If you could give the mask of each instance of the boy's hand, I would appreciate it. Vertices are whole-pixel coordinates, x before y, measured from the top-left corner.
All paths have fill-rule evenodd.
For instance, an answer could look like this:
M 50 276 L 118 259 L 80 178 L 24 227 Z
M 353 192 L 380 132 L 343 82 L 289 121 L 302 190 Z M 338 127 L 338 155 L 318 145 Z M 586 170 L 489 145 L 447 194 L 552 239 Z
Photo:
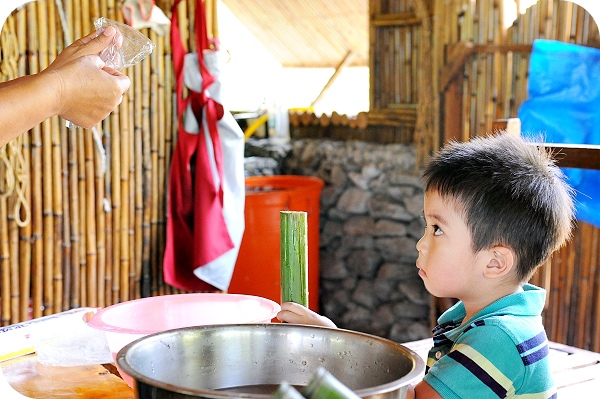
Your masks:
M 277 314 L 277 318 L 281 321 L 296 324 L 303 324 L 327 327 L 336 328 L 336 325 L 329 319 L 299 304 L 292 302 L 284 302 L 281 306 L 281 311 Z

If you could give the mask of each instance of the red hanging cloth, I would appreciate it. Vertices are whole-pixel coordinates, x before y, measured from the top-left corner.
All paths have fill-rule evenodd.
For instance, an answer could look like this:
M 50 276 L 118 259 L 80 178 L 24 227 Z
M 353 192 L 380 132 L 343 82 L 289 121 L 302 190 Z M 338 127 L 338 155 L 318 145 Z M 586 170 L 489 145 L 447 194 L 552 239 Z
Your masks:
M 218 289 L 194 275 L 195 269 L 209 263 L 234 247 L 226 225 L 223 213 L 223 154 L 216 122 L 223 117 L 224 111 L 222 106 L 207 95 L 207 88 L 216 81 L 208 70 L 203 59 L 203 50 L 210 48 L 206 28 L 205 6 L 202 0 L 197 0 L 195 13 L 197 50 L 198 54 L 199 73 L 202 79 L 202 88 L 200 92 L 189 90 L 189 95 L 184 100 L 183 95 L 184 58 L 186 54 L 179 31 L 177 6 L 180 0 L 176 0 L 172 8 L 171 37 L 176 83 L 178 118 L 178 139 L 173 156 L 169 181 L 167 201 L 167 236 L 163 267 L 165 283 L 189 291 L 213 291 Z M 184 128 L 183 115 L 189 103 L 200 128 L 200 133 L 190 133 Z M 213 151 L 209 151 L 205 133 L 207 127 Z M 210 163 L 216 165 L 218 179 L 214 179 Z

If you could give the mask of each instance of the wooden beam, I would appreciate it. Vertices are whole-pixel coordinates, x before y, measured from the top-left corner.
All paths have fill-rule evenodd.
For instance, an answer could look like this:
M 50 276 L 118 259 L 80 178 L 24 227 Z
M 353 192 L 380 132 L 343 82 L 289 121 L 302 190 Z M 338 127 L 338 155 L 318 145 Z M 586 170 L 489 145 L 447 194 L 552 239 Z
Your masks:
M 440 90 L 445 91 L 450 83 L 456 76 L 459 73 L 464 70 L 464 65 L 469 57 L 475 54 L 482 53 L 488 54 L 491 53 L 508 53 L 512 52 L 527 53 L 531 53 L 532 49 L 532 44 L 474 44 L 471 42 L 460 42 L 456 44 L 447 46 L 446 51 L 446 62 L 440 74 Z
M 584 144 L 544 143 L 544 147 L 553 154 L 553 157 L 556 161 L 557 167 L 578 168 L 600 170 L 600 145 Z
M 377 27 L 399 27 L 404 26 L 417 25 L 421 24 L 421 20 L 416 16 L 414 12 L 406 12 L 404 13 L 378 14 L 374 15 L 371 22 L 371 25 Z
M 446 57 L 446 62 L 440 74 L 440 88 L 442 92 L 446 90 L 451 82 L 456 76 L 460 72 L 464 70 L 464 65 L 466 61 L 474 52 L 474 47 L 473 43 L 467 42 L 460 42 L 453 46 L 449 46 L 446 50 L 450 55 Z
M 600 145 L 586 144 L 549 143 L 543 143 L 544 148 L 552 154 L 557 166 L 561 167 L 600 170 Z M 506 130 L 511 119 L 502 119 L 494 122 L 494 129 L 502 130 Z
M 312 109 L 320 101 L 325 93 L 332 85 L 339 76 L 341 72 L 345 67 L 349 65 L 353 58 L 355 54 L 350 49 L 344 58 L 336 68 L 334 73 L 318 95 L 316 99 L 312 102 L 311 107 Z

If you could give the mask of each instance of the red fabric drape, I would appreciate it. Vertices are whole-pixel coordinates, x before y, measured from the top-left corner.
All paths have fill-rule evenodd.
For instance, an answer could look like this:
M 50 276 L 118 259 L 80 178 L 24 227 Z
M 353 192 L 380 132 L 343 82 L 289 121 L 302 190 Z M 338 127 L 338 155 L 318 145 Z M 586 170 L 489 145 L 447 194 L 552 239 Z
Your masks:
M 178 139 L 173 156 L 169 181 L 167 204 L 167 239 L 163 265 L 165 282 L 177 288 L 192 291 L 211 291 L 216 289 L 195 276 L 194 270 L 217 258 L 235 246 L 228 233 L 223 213 L 223 154 L 216 122 L 223 117 L 223 106 L 207 96 L 207 88 L 216 81 L 208 70 L 203 60 L 203 50 L 210 48 L 206 28 L 206 15 L 203 0 L 197 0 L 195 14 L 196 38 L 199 68 L 198 72 L 202 78 L 202 89 L 199 93 L 189 89 L 188 98 L 183 98 L 184 58 L 186 54 L 179 31 L 177 10 L 178 0 L 172 8 L 171 38 L 176 82 L 178 117 Z M 186 132 L 183 122 L 183 113 L 189 103 L 200 128 L 199 134 Z M 212 146 L 218 181 L 215 181 L 211 166 L 210 153 L 205 135 L 206 125 Z

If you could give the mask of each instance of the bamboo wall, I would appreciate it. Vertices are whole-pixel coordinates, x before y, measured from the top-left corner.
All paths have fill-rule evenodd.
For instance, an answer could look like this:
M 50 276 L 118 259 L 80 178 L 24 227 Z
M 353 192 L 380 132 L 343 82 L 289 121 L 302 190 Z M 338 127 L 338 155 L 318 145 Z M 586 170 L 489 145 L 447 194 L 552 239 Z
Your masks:
M 597 26 L 587 11 L 569 1 L 557 0 L 540 0 L 523 14 L 506 30 L 502 29 L 507 17 L 503 13 L 502 2 L 461 0 L 439 1 L 435 2 L 435 15 L 444 15 L 435 25 L 435 40 L 439 41 L 438 62 L 442 67 L 440 73 L 440 92 L 448 98 L 451 84 L 459 84 L 461 105 L 451 100 L 443 119 L 458 119 L 461 123 L 460 132 L 447 132 L 446 137 L 465 139 L 491 131 L 493 122 L 498 119 L 516 117 L 518 109 L 527 96 L 527 88 L 530 45 L 537 39 L 557 40 L 594 47 L 600 47 L 600 39 Z M 468 43 L 479 47 L 470 52 L 459 45 Z M 447 115 L 459 111 L 461 115 Z M 457 66 L 452 63 L 463 64 Z
M 440 40 L 440 51 L 436 53 L 440 66 L 440 93 L 445 103 L 441 108 L 441 119 L 445 122 L 443 139 L 454 138 L 463 140 L 492 131 L 494 120 L 516 117 L 519 106 L 527 97 L 527 87 L 530 46 L 535 39 L 550 39 L 600 48 L 600 41 L 597 25 L 584 9 L 568 1 L 558 0 L 540 0 L 522 15 L 505 32 L 500 28 L 505 21 L 500 2 L 461 0 L 435 1 L 434 15 L 444 15 L 435 26 L 435 40 Z M 544 319 L 549 338 L 554 341 L 600 352 L 600 270 L 598 266 L 600 247 L 598 239 L 600 229 L 580 221 L 570 243 L 553 256 L 534 278 L 533 282 L 548 288 L 548 299 Z M 465 43 L 473 44 L 475 52 L 466 48 Z
M 161 37 L 151 30 L 143 31 L 156 45 L 154 52 L 141 63 L 125 71 L 131 79 L 131 87 L 119 108 L 96 128 L 97 133 L 79 128 L 67 129 L 64 121 L 55 116 L 23 135 L 0 151 L 0 250 L 0 306 L 1 324 L 5 325 L 81 306 L 100 307 L 143 296 L 168 294 L 176 291 L 164 283 L 162 276 L 162 260 L 165 238 L 165 194 L 168 170 L 174 142 L 175 120 L 172 67 L 169 36 Z M 2 32 L 0 77 L 4 80 L 38 72 L 46 67 L 68 43 L 94 30 L 93 21 L 100 16 L 122 21 L 119 2 L 114 0 L 36 0 L 10 16 Z M 187 15 L 194 3 L 182 1 L 180 15 Z M 181 32 L 191 32 L 186 17 L 181 20 Z M 157 2 L 169 16 L 170 2 Z M 67 28 L 61 24 L 61 3 Z M 99 138 L 103 146 L 96 146 L 94 137 Z

